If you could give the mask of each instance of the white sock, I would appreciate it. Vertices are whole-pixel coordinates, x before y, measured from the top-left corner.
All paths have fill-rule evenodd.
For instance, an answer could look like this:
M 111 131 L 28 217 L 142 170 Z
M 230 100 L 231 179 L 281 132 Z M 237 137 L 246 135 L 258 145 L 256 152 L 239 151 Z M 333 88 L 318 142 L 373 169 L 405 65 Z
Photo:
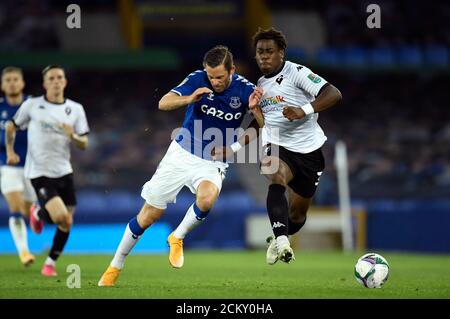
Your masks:
M 284 235 L 283 235 L 281 236 L 280 236 L 276 238 L 277 242 L 277 247 L 282 247 L 288 245 L 290 246 L 290 243 L 288 237 Z
M 182 221 L 179 225 L 174 232 L 174 237 L 178 238 L 179 239 L 184 239 L 187 234 L 204 220 L 204 218 L 200 220 L 196 218 L 198 217 L 195 213 L 193 208 L 195 204 L 194 204 L 189 207 L 189 208 L 186 213 L 185 216 Z
M 9 221 L 9 225 L 10 231 L 12 236 L 17 250 L 19 254 L 29 251 L 28 247 L 27 236 L 27 231 L 25 222 L 22 216 L 20 214 L 20 217 L 10 216 Z
M 114 257 L 111 263 L 111 266 L 115 267 L 121 270 L 122 269 L 124 265 L 125 259 L 139 240 L 141 236 L 138 236 L 134 235 L 130 229 L 129 225 L 127 225 L 122 239 L 117 249 Z
M 46 259 L 44 264 L 47 265 L 55 266 L 56 265 L 56 261 L 52 259 L 52 258 L 48 256 Z

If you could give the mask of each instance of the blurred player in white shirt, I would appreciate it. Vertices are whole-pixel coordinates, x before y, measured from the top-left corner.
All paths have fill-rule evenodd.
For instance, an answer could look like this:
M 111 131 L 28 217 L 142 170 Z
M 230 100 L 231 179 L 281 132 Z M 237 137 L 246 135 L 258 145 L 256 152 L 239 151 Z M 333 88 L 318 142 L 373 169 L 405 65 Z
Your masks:
M 76 202 L 76 197 L 73 179 L 73 172 L 70 160 L 70 148 L 72 143 L 82 150 L 87 148 L 89 128 L 84 110 L 82 105 L 64 97 L 64 90 L 67 84 L 64 69 L 59 66 L 51 65 L 43 69 L 43 84 L 46 91 L 45 95 L 25 101 L 15 115 L 13 122 L 8 123 L 7 130 L 7 162 L 12 165 L 18 163 L 20 159 L 14 150 L 16 127 L 28 126 L 28 151 L 25 166 L 25 177 L 30 178 L 41 207 L 32 207 L 30 217 L 30 226 L 34 232 L 41 233 L 43 226 L 43 221 L 57 224 L 57 228 L 50 251 L 41 272 L 45 276 L 56 276 L 55 262 L 61 254 L 68 239 L 73 220 Z
M 260 106 L 264 116 L 264 125 L 262 135 L 262 143 L 266 148 L 266 157 L 261 160 L 261 171 L 270 181 L 267 199 L 267 209 L 274 235 L 268 238 L 269 245 L 267 253 L 267 263 L 272 264 L 276 263 L 279 259 L 287 263 L 294 259 L 294 254 L 288 239 L 288 235 L 296 234 L 306 222 L 306 214 L 316 189 L 325 164 L 321 149 L 326 140 L 326 136 L 317 122 L 318 113 L 334 105 L 341 100 L 342 96 L 338 89 L 303 65 L 296 64 L 285 60 L 286 38 L 281 32 L 272 28 L 268 30 L 260 30 L 253 36 L 253 42 L 256 52 L 256 59 L 259 69 L 265 75 L 259 79 L 257 86 L 263 90 Z M 289 200 L 284 196 L 287 189 Z M 273 173 L 274 164 L 278 169 Z

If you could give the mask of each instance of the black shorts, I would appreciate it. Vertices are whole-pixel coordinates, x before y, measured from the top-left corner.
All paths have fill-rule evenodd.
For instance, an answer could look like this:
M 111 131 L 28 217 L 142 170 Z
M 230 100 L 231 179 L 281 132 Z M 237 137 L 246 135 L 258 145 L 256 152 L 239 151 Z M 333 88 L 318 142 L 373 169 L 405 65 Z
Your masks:
M 279 158 L 288 165 L 294 177 L 287 185 L 296 193 L 305 198 L 312 198 L 317 188 L 320 176 L 325 167 L 325 160 L 321 148 L 309 153 L 304 154 L 290 151 L 283 147 L 278 145 L 268 144 L 267 146 L 266 153 L 269 157 L 272 153 L 273 146 L 279 148 Z
M 30 180 L 36 193 L 41 207 L 44 207 L 47 202 L 54 197 L 58 196 L 62 199 L 66 206 L 76 206 L 76 197 L 74 184 L 73 179 L 73 174 L 69 174 L 58 178 L 50 178 L 44 176 L 36 178 Z

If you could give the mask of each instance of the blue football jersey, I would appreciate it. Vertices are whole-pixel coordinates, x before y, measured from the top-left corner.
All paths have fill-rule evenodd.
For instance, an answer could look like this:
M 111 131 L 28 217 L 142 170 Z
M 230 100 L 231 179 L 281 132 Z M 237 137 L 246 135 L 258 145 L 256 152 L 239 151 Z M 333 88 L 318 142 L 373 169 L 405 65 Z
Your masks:
M 7 102 L 6 98 L 0 98 L 0 156 L 0 165 L 6 165 L 6 154 L 5 131 L 5 126 L 6 122 L 12 120 L 20 105 L 18 106 L 12 106 Z M 25 160 L 27 152 L 27 130 L 17 130 L 16 135 L 14 147 L 15 152 L 20 156 L 20 162 L 15 166 L 19 166 L 23 167 L 25 164 Z M 25 101 L 29 96 L 24 96 Z
M 228 146 L 237 140 L 236 130 L 240 127 L 245 114 L 248 110 L 248 105 L 249 97 L 256 86 L 240 75 L 234 74 L 230 85 L 227 89 L 220 93 L 214 92 L 207 76 L 206 71 L 198 70 L 189 75 L 176 87 L 170 91 L 181 96 L 186 96 L 191 95 L 197 88 L 206 87 L 212 90 L 212 94 L 204 94 L 200 100 L 188 105 L 182 127 L 176 137 L 176 141 L 186 150 L 197 156 L 211 161 L 211 150 L 216 146 Z

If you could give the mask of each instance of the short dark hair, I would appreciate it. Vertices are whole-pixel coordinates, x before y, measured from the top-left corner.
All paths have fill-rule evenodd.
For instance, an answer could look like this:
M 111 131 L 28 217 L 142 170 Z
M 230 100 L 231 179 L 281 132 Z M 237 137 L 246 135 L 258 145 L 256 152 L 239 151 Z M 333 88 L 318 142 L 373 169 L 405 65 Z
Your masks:
M 59 65 L 53 64 L 55 65 L 49 65 L 45 67 L 42 71 L 42 76 L 45 77 L 46 73 L 51 70 L 54 69 L 60 69 L 64 71 L 65 71 L 64 68 Z
M 1 73 L 1 77 L 2 77 L 8 73 L 14 73 L 12 72 L 19 73 L 23 78 L 23 72 L 21 68 L 13 66 L 8 66 L 4 68 Z
M 285 50 L 287 46 L 287 41 L 285 35 L 280 31 L 272 27 L 272 28 L 268 29 L 264 29 L 260 28 L 258 30 L 253 37 L 253 44 L 256 49 L 257 44 L 259 40 L 274 40 L 277 45 L 279 49 L 281 49 Z
M 221 45 L 217 45 L 206 53 L 203 60 L 203 65 L 204 67 L 208 66 L 214 68 L 218 66 L 223 64 L 225 68 L 228 72 L 230 71 L 234 63 L 233 60 L 233 56 L 232 54 L 226 46 Z

